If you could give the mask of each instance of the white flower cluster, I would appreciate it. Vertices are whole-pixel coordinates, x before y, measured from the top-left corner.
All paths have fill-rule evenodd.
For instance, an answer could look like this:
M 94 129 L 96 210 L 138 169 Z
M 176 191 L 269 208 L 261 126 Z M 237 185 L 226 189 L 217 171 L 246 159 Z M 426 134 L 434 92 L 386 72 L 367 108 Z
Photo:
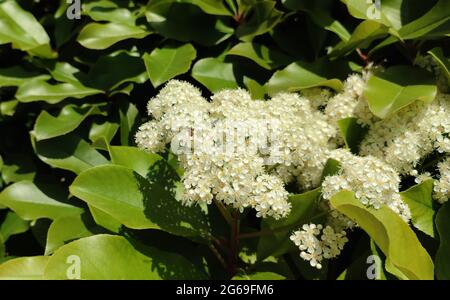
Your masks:
M 388 206 L 403 218 L 407 223 L 411 217 L 408 206 L 402 201 L 399 192 L 400 177 L 393 168 L 375 157 L 370 156 L 362 157 L 354 155 L 345 149 L 338 149 L 332 152 L 332 158 L 340 162 L 341 168 L 338 174 L 326 177 L 322 184 L 322 195 L 324 199 L 329 200 L 337 193 L 344 190 L 353 191 L 357 199 L 366 206 L 378 209 L 384 204 Z
M 401 174 L 416 174 L 415 168 L 423 158 L 434 150 L 444 153 L 450 152 L 450 101 L 449 94 L 445 94 L 439 93 L 434 101 L 428 104 L 418 101 L 404 108 L 398 112 L 385 119 L 376 121 L 370 128 L 370 130 L 361 144 L 360 155 L 372 155 L 384 161 L 390 165 Z
M 168 143 L 174 148 L 185 171 L 183 179 L 185 190 L 182 200 L 187 205 L 201 201 L 209 203 L 214 199 L 241 210 L 247 207 L 255 207 L 258 216 L 279 218 L 287 215 L 290 209 L 284 184 L 298 177 L 304 187 L 311 187 L 319 184 L 321 170 L 323 159 L 317 160 L 318 152 L 328 150 L 331 146 L 329 140 L 336 135 L 335 129 L 327 123 L 326 118 L 320 111 L 312 107 L 309 100 L 298 95 L 285 93 L 279 94 L 268 101 L 253 101 L 248 93 L 243 89 L 221 91 L 213 96 L 210 103 L 201 96 L 200 91 L 188 83 L 174 80 L 168 83 L 148 105 L 149 114 L 155 118 L 141 126 L 136 136 L 136 142 L 139 147 L 154 152 L 163 151 Z M 314 168 L 315 173 L 308 170 Z
M 440 174 L 439 180 L 435 180 L 434 185 L 434 198 L 440 203 L 444 203 L 448 201 L 450 197 L 450 158 L 448 158 L 442 162 L 441 161 L 438 165 L 438 169 Z
M 153 152 L 164 152 L 169 145 L 178 158 L 185 172 L 182 178 L 185 190 L 180 200 L 187 205 L 219 201 L 240 210 L 250 207 L 255 209 L 259 217 L 271 216 L 277 219 L 288 215 L 291 208 L 284 185 L 295 180 L 302 191 L 320 186 L 325 162 L 330 158 L 340 161 L 341 169 L 337 174 L 324 178 L 322 185 L 322 209 L 330 213 L 325 225 L 307 224 L 292 234 L 291 239 L 300 249 L 302 258 L 309 261 L 312 266 L 321 268 L 323 259 L 337 257 L 347 241 L 345 230 L 357 226 L 351 220 L 330 206 L 329 199 L 341 190 L 351 190 L 362 204 L 377 209 L 383 205 L 387 205 L 407 222 L 412 218 L 408 206 L 402 201 L 399 193 L 400 175 L 405 174 L 417 175 L 416 167 L 426 156 L 434 151 L 450 154 L 450 95 L 439 93 L 432 103 L 417 102 L 382 120 L 372 114 L 363 95 L 365 83 L 371 72 L 365 72 L 363 76 L 352 75 L 345 81 L 343 91 L 335 95 L 328 89 L 311 88 L 299 94 L 280 93 L 268 100 L 252 100 L 247 91 L 241 89 L 220 91 L 207 100 L 203 97 L 198 89 L 186 82 L 171 80 L 148 104 L 148 113 L 154 118 L 141 126 L 136 136 L 136 143 L 141 148 Z M 339 147 L 344 143 L 338 131 L 338 121 L 348 117 L 355 117 L 361 125 L 369 127 L 368 133 L 360 146 L 360 156 Z M 434 195 L 441 203 L 448 200 L 450 188 L 450 159 L 439 164 L 440 177 L 435 184 Z M 417 180 L 424 180 L 428 175 L 422 174 Z
M 449 82 L 447 76 L 441 66 L 435 61 L 431 55 L 418 55 L 415 59 L 414 64 L 431 72 L 435 75 L 436 79 L 437 85 L 440 91 L 444 92 L 448 92 L 449 90 Z
M 327 115 L 329 122 L 338 128 L 338 121 L 345 118 L 353 117 L 357 118 L 359 123 L 362 125 L 369 125 L 377 118 L 371 113 L 368 105 L 363 96 L 364 91 L 367 79 L 372 74 L 369 72 L 365 72 L 362 76 L 355 74 L 349 76 L 344 83 L 344 87 L 342 92 L 337 94 L 330 99 L 325 109 L 325 114 Z
M 337 232 L 330 226 L 323 227 L 321 224 L 304 224 L 301 229 L 293 233 L 290 238 L 300 250 L 300 256 L 304 259 L 310 262 L 311 266 L 320 269 L 322 268 L 321 260 L 337 257 L 341 252 L 348 240 L 345 231 Z
M 329 152 L 329 157 L 340 162 L 340 171 L 335 175 L 325 177 L 321 186 L 325 209 L 329 212 L 326 226 L 320 240 L 316 236 L 320 235 L 321 225 L 305 225 L 299 230 L 294 232 L 290 239 L 300 248 L 300 256 L 304 259 L 310 261 L 311 266 L 321 268 L 321 260 L 335 257 L 340 254 L 347 240 L 344 230 L 352 228 L 357 225 L 347 217 L 330 206 L 329 201 L 336 193 L 345 190 L 353 191 L 356 197 L 362 204 L 377 209 L 384 205 L 389 207 L 407 222 L 409 222 L 411 215 L 409 208 L 401 199 L 399 192 L 400 177 L 392 167 L 380 160 L 372 156 L 362 157 L 355 155 L 344 149 L 337 149 Z

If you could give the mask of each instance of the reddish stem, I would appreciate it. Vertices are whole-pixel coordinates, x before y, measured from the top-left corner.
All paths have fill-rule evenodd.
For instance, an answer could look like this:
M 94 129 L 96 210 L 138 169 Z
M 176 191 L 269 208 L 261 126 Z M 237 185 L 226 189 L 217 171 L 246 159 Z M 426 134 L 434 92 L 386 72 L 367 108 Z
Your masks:
M 231 232 L 229 246 L 229 260 L 228 269 L 230 276 L 234 276 L 237 272 L 238 268 L 238 259 L 239 237 L 239 222 L 238 213 L 235 209 L 232 214 Z

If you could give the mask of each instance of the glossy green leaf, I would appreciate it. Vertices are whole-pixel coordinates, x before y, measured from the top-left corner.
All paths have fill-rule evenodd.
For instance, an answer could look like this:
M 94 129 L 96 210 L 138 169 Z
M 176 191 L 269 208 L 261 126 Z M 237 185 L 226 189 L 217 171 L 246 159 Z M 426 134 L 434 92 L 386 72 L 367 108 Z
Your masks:
M 65 244 L 74 240 L 90 236 L 94 234 L 93 230 L 88 228 L 88 227 L 80 214 L 75 216 L 62 217 L 53 221 L 48 230 L 45 251 L 45 255 L 49 255 L 59 248 Z
M 116 134 L 119 129 L 119 125 L 116 121 L 109 117 L 98 116 L 98 118 L 94 118 L 89 133 L 89 138 L 92 142 L 92 146 L 98 149 L 106 150 L 109 144 Z
M 89 85 L 91 87 L 105 91 L 109 91 L 114 89 L 125 83 L 131 82 L 138 83 L 143 83 L 148 80 L 148 78 L 144 63 L 138 53 L 135 52 L 120 51 L 107 55 L 101 56 L 91 68 L 85 80 Z
M 281 19 L 281 12 L 275 8 L 275 2 L 268 0 L 262 0 L 256 2 L 251 6 L 247 9 L 243 16 L 244 20 L 238 27 L 236 30 L 236 34 L 241 40 L 246 41 L 251 41 L 254 37 L 265 33 L 271 30 Z
M 177 0 L 180 2 L 191 3 L 195 5 L 205 12 L 206 13 L 214 15 L 217 15 L 230 16 L 234 14 L 228 9 L 224 3 L 227 1 L 219 0 Z
M 357 223 L 375 242 L 387 258 L 386 265 L 388 271 L 392 273 L 395 269 L 395 275 L 403 279 L 433 279 L 434 275 L 434 268 L 432 260 L 420 243 L 417 237 L 405 221 L 388 207 L 384 206 L 377 210 L 372 208 L 367 208 L 355 198 L 353 192 L 343 191 L 335 195 L 330 201 L 333 207 Z
M 76 268 L 75 264 L 79 263 L 80 279 L 116 279 L 206 279 L 206 274 L 198 267 L 179 254 L 165 252 L 153 247 L 138 248 L 121 236 L 105 235 L 96 235 L 89 237 L 83 238 L 70 243 L 58 249 L 51 257 L 46 266 L 44 274 L 44 279 L 67 279 L 72 276 L 77 275 L 75 268 L 72 274 L 68 269 L 71 265 Z
M 17 182 L 23 180 L 33 180 L 36 175 L 36 166 L 29 154 L 22 153 L 9 153 L 4 157 L 3 166 L 1 172 L 1 176 L 5 183 L 8 184 L 13 182 Z
M 132 145 L 134 142 L 134 138 L 133 134 L 137 129 L 139 118 L 139 112 L 135 105 L 131 103 L 126 101 L 122 101 L 119 106 L 120 128 L 120 139 L 121 145 Z
M 72 171 L 77 174 L 81 173 L 81 172 L 94 166 L 108 164 L 108 160 L 81 138 L 74 134 L 69 134 L 51 139 L 39 141 L 32 139 L 36 153 L 42 161 L 54 167 Z
M 346 118 L 338 121 L 338 125 L 340 130 L 341 136 L 343 137 L 346 147 L 350 149 L 353 154 L 358 154 L 359 150 L 359 146 L 364 137 L 368 130 L 368 128 L 364 127 L 358 123 L 356 118 Z
M 39 140 L 49 139 L 66 134 L 74 130 L 90 115 L 99 113 L 98 106 L 85 106 L 65 105 L 62 109 L 56 116 L 54 116 L 45 111 L 42 111 L 36 120 L 34 127 L 34 135 L 38 141 Z
M 426 53 L 430 54 L 433 58 L 440 66 L 444 75 L 447 79 L 448 84 L 450 87 L 450 60 L 444 56 L 443 52 L 441 48 L 435 47 Z
M 143 177 L 146 177 L 152 166 L 156 163 L 164 159 L 158 154 L 145 152 L 145 151 L 135 147 L 123 146 L 110 146 L 109 150 L 111 161 L 114 164 L 123 166 L 127 167 L 131 169 Z
M 434 238 L 435 236 L 434 223 L 434 219 L 435 211 L 433 207 L 433 201 L 432 197 L 433 187 L 433 180 L 427 180 L 419 184 L 415 185 L 408 189 L 400 193 L 402 199 L 408 206 L 411 212 L 412 219 L 412 224 L 418 229 Z
M 82 3 L 82 9 L 83 13 L 89 16 L 93 20 L 98 22 L 101 21 L 107 21 L 117 23 L 124 23 L 134 25 L 136 20 L 135 15 L 128 9 L 120 6 L 115 2 L 107 0 L 100 0 L 86 3 Z
M 378 72 L 369 78 L 364 94 L 368 102 L 370 109 L 377 117 L 384 118 L 417 100 L 427 102 L 431 102 L 436 97 L 437 89 L 433 76 L 427 72 L 421 69 L 409 66 L 394 66 L 387 69 L 383 72 Z
M 372 20 L 367 20 L 362 22 L 356 27 L 348 41 L 342 42 L 336 46 L 333 50 L 331 55 L 336 56 L 344 55 L 357 48 L 367 48 L 373 40 L 381 38 L 388 34 L 388 27 L 376 21 Z
M 450 2 L 446 0 L 438 0 L 436 4 L 427 12 L 419 18 L 401 27 L 396 35 L 389 37 L 372 49 L 371 52 L 375 51 L 390 44 L 397 42 L 399 38 L 405 40 L 442 36 L 450 31 L 450 16 L 447 11 L 450 11 Z
M 0 87 L 11 86 L 19 86 L 24 83 L 32 79 L 49 80 L 50 76 L 46 74 L 40 74 L 34 71 L 29 71 L 20 66 L 12 66 L 12 67 L 0 69 Z
M 5 247 L 3 239 L 1 235 L 0 236 L 0 264 L 4 262 L 5 256 Z
M 332 176 L 338 173 L 341 168 L 341 163 L 335 159 L 329 158 L 326 162 L 324 168 L 322 172 L 321 178 L 321 182 L 328 176 Z
M 422 16 L 416 20 L 407 24 L 398 30 L 399 35 L 403 40 L 412 39 L 430 36 L 438 35 L 442 35 L 448 33 L 450 29 L 450 16 L 447 11 L 450 11 L 450 3 L 446 0 L 438 0 L 436 4 L 426 13 Z
M 340 0 L 347 5 L 349 13 L 356 18 L 376 21 L 393 29 L 392 34 L 398 35 L 397 30 L 425 14 L 434 5 L 433 1 L 425 2 L 421 0 L 383 0 L 378 7 L 375 1 L 343 0 Z
M 99 50 L 107 48 L 118 42 L 128 39 L 141 39 L 145 37 L 151 33 L 139 27 L 127 24 L 119 23 L 109 23 L 105 24 L 95 23 L 90 23 L 82 29 L 77 39 L 78 42 L 86 48 Z
M 338 92 L 343 86 L 341 80 L 335 77 L 340 77 L 340 73 L 345 71 L 347 68 L 340 64 L 327 61 L 327 60 L 322 59 L 313 63 L 301 62 L 296 62 L 288 65 L 285 69 L 275 72 L 266 85 L 268 90 L 268 93 L 272 95 L 282 91 L 293 92 L 308 88 L 320 86 L 330 87 Z
M 138 229 L 161 229 L 177 235 L 188 236 L 208 235 L 208 226 L 205 214 L 199 207 L 184 207 L 175 197 L 175 182 L 176 176 L 169 166 L 161 161 L 156 161 L 147 172 L 147 178 L 143 177 L 129 168 L 116 165 L 94 167 L 80 174 L 70 186 L 70 193 L 85 201 L 90 205 L 103 211 L 129 228 Z
M 48 58 L 52 58 L 56 57 L 56 53 L 53 52 L 50 46 L 50 39 L 44 28 L 42 26 L 31 13 L 21 8 L 21 6 L 15 1 L 10 0 L 0 3 L 0 44 L 12 43 L 13 48 L 15 48 L 26 51 L 32 55 Z
M 186 44 L 179 47 L 172 47 L 156 48 L 149 54 L 145 54 L 143 57 L 147 72 L 154 87 L 158 87 L 160 85 L 176 76 L 187 72 L 190 68 L 192 62 L 196 56 L 196 49 L 190 44 Z
M 232 89 L 238 87 L 235 76 L 233 72 L 233 65 L 230 63 L 226 63 L 219 60 L 215 58 L 205 58 L 200 60 L 195 63 L 192 69 L 192 77 L 205 86 L 212 92 L 216 92 L 225 89 Z
M 16 100 L 8 100 L 10 101 L 5 101 L 0 103 L 0 115 L 7 116 L 13 116 L 15 113 L 19 102 Z
M 259 238 L 257 255 L 259 260 L 261 260 L 271 255 L 276 256 L 283 254 L 291 250 L 295 249 L 295 245 L 290 241 L 289 237 L 293 230 L 300 228 L 305 223 L 311 219 L 316 211 L 318 199 L 320 195 L 320 189 L 316 189 L 302 194 L 289 195 L 289 201 L 292 206 L 290 214 L 285 219 L 277 220 L 270 218 L 263 219 L 261 227 L 261 231 L 271 231 L 274 233 L 270 235 L 264 235 Z
M 378 22 L 387 26 L 392 26 L 397 29 L 401 26 L 398 25 L 398 20 L 393 24 L 390 20 L 385 13 L 385 8 L 383 4 L 379 6 L 373 1 L 345 0 L 340 0 L 345 3 L 349 12 L 353 17 L 366 20 L 372 20 Z M 398 1 L 396 0 L 392 1 L 390 0 L 385 2 L 387 2 L 387 6 L 390 6 L 390 14 L 387 15 L 392 15 L 393 11 L 392 6 L 398 4 L 398 2 L 402 2 L 403 0 Z
M 438 250 L 435 257 L 436 275 L 438 279 L 443 280 L 450 280 L 450 255 L 449 257 L 450 249 L 450 238 L 449 240 L 450 232 L 450 202 L 447 202 L 441 207 L 437 213 L 436 218 L 436 228 L 439 235 L 440 242 Z
M 271 49 L 263 45 L 254 43 L 239 43 L 227 52 L 227 55 L 235 55 L 245 57 L 250 59 L 262 67 L 270 70 L 287 64 L 293 60 L 287 56 L 280 52 Z
M 89 209 L 90 212 L 96 224 L 110 231 L 115 233 L 119 233 L 122 229 L 122 225 L 119 221 L 115 219 L 110 215 L 103 211 L 91 205 L 88 205 Z
M 332 18 L 330 14 L 332 2 L 323 0 L 321 1 L 295 0 L 283 0 L 283 5 L 290 9 L 297 10 L 301 10 L 306 12 L 310 15 L 312 19 L 317 25 L 337 34 L 343 41 L 349 41 L 350 35 L 346 28 L 337 20 Z
M 205 46 L 209 46 L 220 43 L 230 37 L 233 32 L 232 28 L 225 25 L 223 21 L 215 16 L 206 14 L 200 7 L 183 1 L 184 3 L 174 0 L 153 0 L 148 3 L 146 11 L 146 18 L 152 28 L 164 37 L 184 42 L 195 42 Z
M 16 213 L 9 211 L 0 226 L 0 235 L 2 238 L 2 242 L 6 242 L 10 236 L 18 234 L 25 232 L 29 229 L 29 222 L 24 220 L 17 215 Z
M 55 219 L 64 216 L 76 215 L 82 213 L 82 209 L 69 204 L 64 203 L 63 193 L 59 191 L 58 187 L 54 185 L 36 185 L 30 181 L 22 181 L 9 186 L 0 193 L 0 203 L 8 207 L 24 220 L 35 220 L 41 218 Z
M 44 270 L 49 258 L 48 256 L 34 256 L 32 257 L 22 257 L 9 260 L 5 262 L 0 265 L 0 280 L 42 280 L 43 278 Z
M 253 99 L 255 100 L 260 99 L 264 99 L 266 92 L 266 87 L 258 82 L 257 81 L 245 76 L 243 81 L 252 98 Z
M 62 82 L 71 83 L 75 85 L 79 85 L 83 86 L 84 85 L 80 82 L 80 78 L 82 78 L 86 75 L 77 68 L 72 65 L 66 62 L 46 61 L 42 64 L 45 67 L 55 80 Z
M 20 102 L 29 103 L 27 102 L 44 101 L 53 104 L 57 103 L 67 98 L 73 98 L 80 99 L 92 95 L 101 93 L 101 91 L 96 89 L 85 87 L 79 84 L 67 83 L 51 84 L 41 79 L 33 79 L 21 85 L 16 92 L 16 97 Z

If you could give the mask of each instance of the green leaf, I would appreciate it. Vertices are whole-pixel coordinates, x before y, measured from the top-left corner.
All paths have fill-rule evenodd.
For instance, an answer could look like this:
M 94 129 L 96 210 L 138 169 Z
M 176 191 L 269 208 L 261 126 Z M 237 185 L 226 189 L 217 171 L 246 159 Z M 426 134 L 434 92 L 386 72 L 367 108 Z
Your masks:
M 274 69 L 287 64 L 293 60 L 286 55 L 280 52 L 271 49 L 263 45 L 254 43 L 239 43 L 227 52 L 227 55 L 235 55 L 245 57 L 250 59 L 262 67 L 269 70 Z
M 444 75 L 447 79 L 448 85 L 450 85 L 450 63 L 449 59 L 445 57 L 441 48 L 436 47 L 431 50 L 430 49 L 427 53 L 431 55 L 433 58 L 440 66 Z
M 156 48 L 149 54 L 145 54 L 143 57 L 147 72 L 152 83 L 155 88 L 178 75 L 185 73 L 189 70 L 192 62 L 196 56 L 196 49 L 190 44 L 186 44 L 179 47 L 172 47 Z
M 108 160 L 81 138 L 74 134 L 66 134 L 66 135 L 51 139 L 39 141 L 32 140 L 35 151 L 39 158 L 46 163 L 54 167 L 72 171 L 77 174 L 78 174 L 85 170 L 98 165 L 109 164 Z
M 36 120 L 34 127 L 34 135 L 38 141 L 39 140 L 49 139 L 66 134 L 74 130 L 90 115 L 99 113 L 98 106 L 85 105 L 81 106 L 69 105 L 65 105 L 62 109 L 56 116 L 54 116 L 45 111 L 42 111 Z
M 68 264 L 68 258 L 77 256 L 75 263 L 80 262 L 80 278 L 93 280 L 108 279 L 118 280 L 121 279 L 206 279 L 206 274 L 198 267 L 179 254 L 165 252 L 153 247 L 147 247 L 138 249 L 123 237 L 110 235 L 97 235 L 77 240 L 59 248 L 50 258 L 45 269 L 44 276 L 45 279 L 67 279 L 70 262 Z
M 450 11 L 450 2 L 446 0 L 439 0 L 429 11 L 419 18 L 407 24 L 398 30 L 399 36 L 404 40 L 413 39 L 430 36 L 434 34 L 436 29 L 440 29 L 443 24 L 442 31 L 436 34 L 440 35 L 444 35 L 444 33 L 448 33 L 450 22 L 450 16 L 447 11 Z
M 223 89 L 233 89 L 238 87 L 235 76 L 233 72 L 233 65 L 230 63 L 226 63 L 219 60 L 215 58 L 205 58 L 197 61 L 194 65 L 192 69 L 192 77 L 209 89 L 212 93 L 219 91 Z
M 297 10 L 301 10 L 307 12 L 311 17 L 314 23 L 318 24 L 317 25 L 337 34 L 343 41 L 349 41 L 350 35 L 346 28 L 337 20 L 333 19 L 330 14 L 332 2 L 321 0 L 323 1 L 293 0 L 283 0 L 283 5 L 290 9 Z
M 22 9 L 16 1 L 7 1 L 0 3 L 0 44 L 12 43 L 13 48 L 19 49 L 27 52 L 32 55 L 40 56 L 46 58 L 52 58 L 56 57 L 56 53 L 53 52 L 50 46 L 50 39 L 45 30 L 32 14 Z
M 432 237 L 435 237 L 434 226 L 433 222 L 435 213 L 433 206 L 432 191 L 433 193 L 433 180 L 429 179 L 419 184 L 415 185 L 408 189 L 400 193 L 402 199 L 408 206 L 411 212 L 413 225 L 418 229 Z
M 431 102 L 435 97 L 437 93 L 437 88 L 433 76 L 427 72 L 421 69 L 409 66 L 394 66 L 387 69 L 383 72 L 376 73 L 369 78 L 364 94 L 368 102 L 370 109 L 377 117 L 384 118 L 417 100 L 427 102 Z
M 115 233 L 119 233 L 120 232 L 122 228 L 122 224 L 111 216 L 105 212 L 88 204 L 90 212 L 96 224 L 110 231 Z
M 13 116 L 15 113 L 19 102 L 16 100 L 8 100 L 10 101 L 5 101 L 0 103 L 0 115 L 5 116 Z
M 145 66 L 139 54 L 134 52 L 119 51 L 111 54 L 100 57 L 90 70 L 85 80 L 89 85 L 91 87 L 105 91 L 110 91 L 121 86 L 122 84 L 130 82 L 143 83 L 148 80 Z
M 3 242 L 6 242 L 10 236 L 18 234 L 25 232 L 29 229 L 29 222 L 26 221 L 19 217 L 16 213 L 9 211 L 6 215 L 6 216 L 3 222 L 0 226 L 0 235 L 2 238 Z
M 117 23 L 125 23 L 130 25 L 134 25 L 136 20 L 135 16 L 129 9 L 123 8 L 118 6 L 115 2 L 107 0 L 101 0 L 88 3 L 82 3 L 82 9 L 83 13 L 89 16 L 92 20 L 97 21 L 107 21 Z
M 450 249 L 450 238 L 449 240 L 450 232 L 450 202 L 447 202 L 440 208 L 436 216 L 436 228 L 439 235 L 440 241 L 439 247 L 436 254 L 435 258 L 436 274 L 437 278 L 441 280 L 450 280 L 450 255 L 449 257 Z
M 388 27 L 376 21 L 371 20 L 367 20 L 362 22 L 356 27 L 348 41 L 342 42 L 335 47 L 332 51 L 331 56 L 338 56 L 345 55 L 357 48 L 366 48 L 370 45 L 373 40 L 381 38 L 388 34 Z
M 444 34 L 448 33 L 450 29 L 450 16 L 447 11 L 450 11 L 450 2 L 446 0 L 439 0 L 429 11 L 419 18 L 405 25 L 398 30 L 398 35 L 389 37 L 372 49 L 371 53 L 381 48 L 396 42 L 400 39 L 405 40 L 425 38 L 436 36 L 444 36 Z
M 231 16 L 234 14 L 229 10 L 227 9 L 225 5 L 223 0 L 177 0 L 180 2 L 190 3 L 195 5 L 197 6 L 206 13 L 208 14 L 226 16 Z
M 390 21 L 387 17 L 384 10 L 385 9 L 384 4 L 386 4 L 386 8 L 387 7 L 397 3 L 398 1 L 387 1 L 378 7 L 374 1 L 345 0 L 340 0 L 346 4 L 348 11 L 353 17 L 366 20 L 366 19 L 371 20 L 378 22 L 387 26 L 393 26 Z M 396 26 L 394 26 L 395 29 L 399 29 L 398 22 L 395 22 Z M 389 10 L 391 11 L 390 15 L 392 15 L 392 8 Z
M 1 170 L 1 176 L 5 183 L 8 184 L 13 182 L 17 182 L 23 180 L 33 180 L 36 175 L 36 167 L 34 162 L 29 154 L 21 153 L 8 153 L 4 158 L 3 166 Z
M 131 169 L 143 177 L 146 177 L 151 167 L 156 163 L 164 159 L 159 155 L 154 153 L 149 153 L 135 147 L 123 146 L 110 146 L 109 150 L 111 161 L 114 164 L 123 166 L 127 167 Z
M 46 256 L 36 256 L 32 257 L 22 257 L 9 260 L 0 265 L 0 280 L 42 280 L 44 272 L 45 267 L 50 257 Z
M 338 125 L 342 136 L 344 140 L 346 147 L 350 149 L 353 154 L 358 154 L 359 150 L 359 146 L 364 137 L 368 130 L 368 128 L 362 126 L 358 123 L 356 118 L 349 117 L 351 118 L 345 118 L 338 121 Z
M 278 256 L 283 254 L 291 250 L 295 249 L 295 245 L 290 241 L 289 237 L 293 230 L 296 230 L 309 220 L 310 220 L 316 211 L 317 207 L 317 202 L 320 195 L 320 189 L 314 189 L 314 190 L 301 194 L 289 195 L 289 201 L 292 206 L 290 214 L 285 218 L 280 220 L 276 220 L 272 218 L 266 218 L 262 220 L 261 229 L 263 231 L 273 231 L 274 233 L 270 235 L 262 235 L 258 243 L 257 252 L 258 260 L 261 260 L 271 255 Z
M 288 65 L 285 69 L 275 72 L 266 85 L 270 96 L 282 91 L 293 92 L 312 87 L 323 86 L 329 87 L 337 91 L 342 90 L 342 81 L 335 77 L 341 77 L 339 73 L 348 73 L 348 67 L 336 62 L 330 62 L 325 59 L 320 59 L 313 63 L 301 62 L 296 62 Z
M 107 148 L 112 139 L 113 139 L 119 128 L 119 124 L 111 117 L 97 116 L 93 121 L 89 133 L 89 138 L 92 142 L 92 146 L 98 149 L 107 150 Z
M 45 67 L 55 80 L 67 83 L 71 83 L 77 86 L 81 86 L 85 87 L 85 85 L 79 80 L 85 78 L 86 74 L 82 72 L 77 68 L 70 64 L 66 62 L 49 61 L 45 61 L 41 64 Z
M 164 162 L 160 160 L 153 164 L 147 172 L 147 178 L 143 177 L 129 168 L 116 165 L 94 167 L 80 174 L 70 186 L 70 193 L 85 201 L 90 205 L 106 213 L 127 227 L 135 229 L 161 229 L 176 235 L 187 236 L 207 236 L 209 228 L 205 214 L 198 206 L 192 207 L 183 206 L 175 197 L 174 171 Z
M 81 214 L 83 210 L 80 208 L 64 203 L 63 193 L 54 185 L 36 185 L 30 181 L 22 181 L 9 186 L 0 193 L 0 203 L 8 207 L 24 220 L 35 220 L 41 218 L 55 219 L 63 216 L 67 216 Z
M 3 262 L 5 258 L 5 247 L 3 239 L 1 235 L 0 236 L 0 264 L 3 263 Z
M 275 7 L 276 2 L 268 0 L 262 0 L 255 3 L 247 9 L 243 16 L 244 20 L 238 27 L 236 30 L 236 35 L 243 41 L 250 41 L 256 36 L 261 35 L 271 30 L 276 24 L 280 22 L 282 14 Z
M 324 168 L 322 172 L 321 178 L 321 182 L 328 176 L 332 176 L 336 174 L 340 171 L 341 167 L 341 163 L 335 159 L 329 158 L 326 162 Z
M 17 65 L 7 68 L 0 69 L 0 87 L 11 86 L 19 86 L 24 83 L 32 79 L 48 80 L 51 76 L 44 74 L 39 74 L 38 72 L 30 71 L 25 69 L 19 65 Z
M 69 83 L 50 84 L 43 80 L 38 78 L 26 82 L 19 87 L 16 93 L 17 100 L 25 103 L 37 101 L 44 101 L 51 104 L 57 103 L 67 98 L 74 98 L 78 99 L 101 93 L 100 90 L 85 87 L 79 84 Z
M 260 99 L 264 99 L 266 93 L 266 89 L 264 85 L 262 85 L 258 82 L 246 76 L 244 76 L 244 83 L 252 98 L 253 99 L 255 100 Z
M 74 240 L 94 235 L 93 230 L 89 229 L 81 215 L 77 215 L 75 216 L 61 217 L 52 222 L 48 230 L 47 236 L 47 240 L 45 250 L 45 255 L 49 255 L 59 248 L 65 244 Z
M 231 280 L 285 280 L 286 278 L 285 276 L 272 272 L 255 272 L 257 273 L 247 274 L 239 274 L 234 276 Z
M 134 138 L 133 134 L 135 133 L 136 127 L 138 124 L 139 116 L 139 112 L 136 107 L 131 103 L 126 101 L 122 101 L 119 105 L 120 129 L 120 141 L 122 145 L 129 145 L 133 144 Z
M 145 37 L 151 33 L 139 27 L 127 24 L 119 23 L 110 23 L 104 24 L 94 23 L 90 23 L 82 29 L 77 39 L 78 42 L 83 46 L 89 49 L 94 49 L 98 50 L 105 49 L 109 47 L 118 42 L 128 39 L 141 39 Z
M 378 7 L 374 1 L 344 0 L 340 0 L 345 3 L 346 3 L 349 13 L 356 18 L 375 21 L 390 27 L 393 35 L 398 35 L 397 31 L 398 29 L 425 14 L 433 5 L 434 0 L 425 2 L 421 0 L 383 0 Z
M 334 195 L 330 201 L 333 207 L 357 223 L 375 242 L 381 250 L 387 257 L 386 266 L 389 272 L 403 279 L 433 279 L 434 275 L 434 271 L 433 262 L 424 248 L 423 248 L 418 239 L 406 222 L 388 207 L 383 205 L 380 209 L 367 208 L 355 198 L 353 192 L 343 191 Z
M 148 3 L 146 11 L 146 18 L 152 28 L 164 37 L 184 42 L 195 42 L 205 46 L 209 46 L 217 44 L 229 38 L 233 32 L 232 28 L 225 25 L 221 18 L 207 14 L 198 6 L 187 3 L 181 3 L 175 0 L 153 0 Z

